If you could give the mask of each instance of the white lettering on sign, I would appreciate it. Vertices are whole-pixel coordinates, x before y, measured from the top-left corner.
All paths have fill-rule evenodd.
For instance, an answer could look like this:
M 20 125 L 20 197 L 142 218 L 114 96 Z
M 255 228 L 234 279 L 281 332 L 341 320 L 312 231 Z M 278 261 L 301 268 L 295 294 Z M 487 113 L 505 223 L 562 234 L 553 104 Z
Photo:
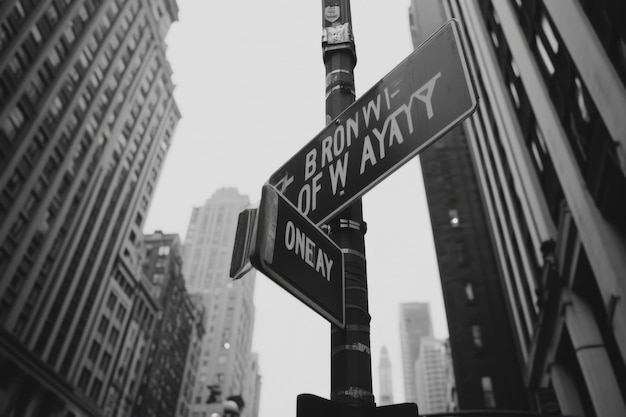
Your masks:
M 439 72 L 425 84 L 415 93 L 415 97 L 422 101 L 426 104 L 427 109 L 427 113 L 428 119 L 432 118 L 434 114 L 433 112 L 431 99 L 435 84 L 436 80 L 441 76 L 441 72 Z
M 438 72 L 410 95 L 408 103 L 402 104 L 391 113 L 391 99 L 399 93 L 398 85 L 399 81 L 390 87 L 385 87 L 383 91 L 364 103 L 362 107 L 336 127 L 330 134 L 321 140 L 316 148 L 310 149 L 305 156 L 304 167 L 304 184 L 299 190 L 297 202 L 298 209 L 306 215 L 316 210 L 318 201 L 318 194 L 329 187 L 333 195 L 343 195 L 348 177 L 348 165 L 350 149 L 359 140 L 359 131 L 362 126 L 370 131 L 362 140 L 362 145 L 358 175 L 362 175 L 369 169 L 388 156 L 390 148 L 402 145 L 405 140 L 402 133 L 401 125 L 405 127 L 404 131 L 413 134 L 415 130 L 412 108 L 418 105 L 425 106 L 426 116 L 430 121 L 435 113 L 432 101 L 434 91 L 438 80 L 443 74 Z M 287 187 L 294 181 L 292 176 L 286 176 L 276 184 L 279 190 L 284 193 Z M 380 122 L 381 114 L 386 114 L 382 128 L 369 128 L 372 124 Z M 381 111 L 386 106 L 387 112 Z M 350 173 L 356 170 L 352 167 Z
M 386 120 L 383 126 L 382 132 L 375 128 L 373 129 L 373 133 L 378 143 L 378 160 L 384 159 L 386 155 L 386 149 L 393 147 L 394 141 L 398 144 L 405 142 L 396 118 L 394 117 Z M 376 154 L 372 145 L 369 134 L 364 138 L 364 143 L 359 174 L 364 174 L 366 167 L 366 162 L 369 162 L 372 167 L 377 163 Z M 388 142 L 384 143 L 387 136 Z M 398 111 L 393 114 L 397 116 Z
M 285 228 L 285 246 L 288 250 L 293 252 L 303 260 L 308 265 L 329 282 L 331 278 L 331 272 L 334 261 L 320 248 L 316 248 L 316 243 L 307 236 L 300 229 L 294 225 L 292 221 L 288 221 Z

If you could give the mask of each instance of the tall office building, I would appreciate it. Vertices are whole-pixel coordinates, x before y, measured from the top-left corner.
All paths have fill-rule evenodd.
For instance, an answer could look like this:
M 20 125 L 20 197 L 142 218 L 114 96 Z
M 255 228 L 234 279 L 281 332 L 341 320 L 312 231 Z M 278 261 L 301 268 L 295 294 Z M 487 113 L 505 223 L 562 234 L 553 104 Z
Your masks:
M 383 346 L 381 350 L 381 355 L 379 365 L 379 392 L 377 405 L 381 406 L 393 404 L 393 394 L 392 371 L 391 364 L 386 346 Z
M 166 60 L 164 37 L 170 24 L 177 19 L 177 6 L 174 0 L 149 1 L 143 0 L 5 0 L 0 7 L 0 414 L 25 416 L 43 412 L 78 416 L 98 414 L 119 370 L 122 349 L 130 339 L 129 330 L 133 322 L 148 332 L 153 325 L 155 307 L 146 294 L 136 258 L 136 247 L 157 180 L 180 114 L 172 95 L 171 70 Z
M 420 160 L 438 261 L 442 290 L 447 317 L 456 388 L 456 400 L 460 410 L 494 408 L 523 410 L 528 408 L 523 381 L 521 364 L 516 349 L 513 327 L 505 297 L 502 276 L 495 254 L 481 192 L 479 179 L 475 174 L 468 137 L 464 128 L 458 127 L 442 138 L 420 155 Z M 410 10 L 410 25 L 416 47 L 450 16 L 445 3 L 438 0 L 413 0 Z
M 596 416 L 626 415 L 626 307 L 622 301 L 626 295 L 626 127 L 626 30 L 623 22 L 626 4 L 619 1 L 482 1 L 449 0 L 450 12 L 464 22 L 477 73 L 476 81 L 481 95 L 480 110 L 465 124 L 469 144 L 505 292 L 527 389 L 535 407 L 543 412 Z M 492 387 L 496 394 L 500 386 L 493 381 Z
M 242 196 L 234 188 L 224 188 L 217 191 L 203 206 L 193 208 L 184 246 L 184 274 L 189 292 L 200 294 L 207 312 L 205 327 L 206 333 L 203 344 L 192 409 L 196 413 L 207 413 L 220 412 L 223 400 L 230 396 L 247 394 L 249 398 L 244 397 L 244 401 L 252 403 L 256 395 L 252 393 L 251 387 L 257 385 L 257 368 L 253 364 L 251 346 L 255 314 L 253 300 L 255 274 L 253 270 L 240 280 L 233 281 L 229 278 L 230 264 L 239 212 L 250 204 L 247 196 Z M 245 407 L 244 416 L 255 417 L 249 413 L 254 407 Z
M 447 411 L 447 407 L 449 402 L 448 390 L 448 383 L 446 369 L 446 350 L 445 343 L 432 337 L 424 337 L 420 345 L 420 353 L 415 365 L 416 382 L 417 392 L 417 402 L 420 413 L 425 414 L 441 413 Z
M 160 316 L 151 343 L 147 351 L 149 361 L 143 375 L 136 383 L 140 385 L 137 399 L 134 404 L 132 417 L 169 416 L 188 416 L 192 387 L 185 384 L 188 373 L 195 373 L 197 369 L 189 370 L 188 360 L 197 362 L 197 358 L 189 357 L 196 349 L 194 342 L 199 346 L 204 332 L 202 306 L 196 306 L 187 292 L 182 274 L 181 246 L 178 235 L 158 232 L 143 237 L 145 252 L 143 271 L 153 284 L 153 294 L 159 305 Z M 181 405 L 180 397 L 188 399 Z
M 447 402 L 446 411 L 458 411 L 458 398 L 455 379 L 452 355 L 450 346 L 449 339 L 444 341 L 445 355 L 445 366 L 446 394 Z
M 417 391 L 415 371 L 415 364 L 419 356 L 421 340 L 425 337 L 429 337 L 433 336 L 432 322 L 430 312 L 430 307 L 429 303 L 414 302 L 410 303 L 404 303 L 400 305 L 400 332 L 403 372 L 405 395 L 405 402 L 417 402 Z
M 251 416 L 258 416 L 260 407 L 261 387 L 262 378 L 261 378 L 259 366 L 259 358 L 257 353 L 253 353 L 250 371 L 248 374 L 248 380 L 245 384 L 246 389 L 243 395 L 243 398 L 247 399 L 245 407 L 246 407 L 246 415 Z
M 194 307 L 195 311 L 199 313 L 198 321 L 196 325 L 192 327 L 190 346 L 188 351 L 181 389 L 178 399 L 177 412 L 176 417 L 191 417 L 192 415 L 190 411 L 194 402 L 194 394 L 195 382 L 198 376 L 198 372 L 202 348 L 202 342 L 205 332 L 204 324 L 206 321 L 206 312 L 202 302 L 202 298 L 197 294 L 188 295 Z

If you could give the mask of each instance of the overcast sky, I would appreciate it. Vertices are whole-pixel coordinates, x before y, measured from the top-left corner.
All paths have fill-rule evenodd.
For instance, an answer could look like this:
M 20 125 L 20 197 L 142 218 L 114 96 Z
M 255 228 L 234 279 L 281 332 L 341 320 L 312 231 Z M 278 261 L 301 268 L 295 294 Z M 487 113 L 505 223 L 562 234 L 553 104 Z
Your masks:
M 235 187 L 254 202 L 259 200 L 262 186 L 269 176 L 325 126 L 324 68 L 321 49 L 322 1 L 266 0 L 213 1 L 203 0 L 177 0 L 180 9 L 178 22 L 174 23 L 167 38 L 169 60 L 174 72 L 175 96 L 182 115 L 155 194 L 145 228 L 146 234 L 158 230 L 178 234 L 184 239 L 192 208 L 201 205 L 220 187 Z M 430 301 L 436 338 L 445 338 L 448 334 L 428 212 L 418 159 L 410 162 L 363 197 L 364 218 L 368 225 L 366 244 L 374 394 L 378 396 L 378 369 L 381 347 L 387 345 L 393 370 L 395 402 L 404 402 L 399 332 L 399 304 L 405 302 Z M 256 319 L 253 349 L 259 353 L 262 378 L 261 417 L 295 416 L 296 396 L 303 392 L 330 398 L 330 323 L 258 272 L 255 297 Z M 408 15 L 409 0 L 352 0 L 352 15 L 358 62 L 355 71 L 357 99 L 412 52 Z

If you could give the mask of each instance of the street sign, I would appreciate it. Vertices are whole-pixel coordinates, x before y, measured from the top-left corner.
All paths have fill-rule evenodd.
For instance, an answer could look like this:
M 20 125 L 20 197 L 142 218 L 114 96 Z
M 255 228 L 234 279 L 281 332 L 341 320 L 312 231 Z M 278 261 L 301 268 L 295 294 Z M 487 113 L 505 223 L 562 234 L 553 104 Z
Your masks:
M 377 407 L 353 407 L 334 401 L 310 394 L 301 394 L 297 396 L 297 404 L 296 417 L 317 417 L 321 416 L 328 417 L 418 417 L 418 406 L 414 403 L 406 403 Z
M 272 186 L 265 184 L 262 190 L 262 196 L 257 218 L 256 241 L 250 252 L 250 261 L 252 265 L 331 322 L 343 329 L 345 321 L 345 293 L 343 251 L 326 234 L 302 214 Z
M 462 42 L 459 22 L 451 19 L 386 76 L 334 120 L 271 176 L 269 183 L 275 187 L 304 214 L 316 224 L 323 224 L 450 130 L 471 114 L 477 108 L 477 96 Z
M 258 209 L 254 207 L 250 207 L 241 211 L 238 217 L 238 222 L 236 230 L 234 246 L 232 253 L 230 272 L 230 277 L 234 279 L 240 279 L 253 268 L 249 261 L 249 255 L 254 241 L 257 213 Z

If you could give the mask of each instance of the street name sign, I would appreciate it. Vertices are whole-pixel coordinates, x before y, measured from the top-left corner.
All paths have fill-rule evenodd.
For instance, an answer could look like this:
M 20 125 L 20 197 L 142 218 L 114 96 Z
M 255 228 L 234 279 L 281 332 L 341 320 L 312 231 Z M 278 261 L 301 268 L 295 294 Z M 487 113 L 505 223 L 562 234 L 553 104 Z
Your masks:
M 269 182 L 315 224 L 322 225 L 470 115 L 477 108 L 477 97 L 461 36 L 460 23 L 451 19 L 386 76 L 328 125 L 270 177 Z
M 257 219 L 255 244 L 251 246 L 250 261 L 253 266 L 328 320 L 341 328 L 345 326 L 345 292 L 343 252 L 326 234 L 307 218 L 272 186 L 267 184 L 263 188 Z
M 237 225 L 233 250 L 231 260 L 230 277 L 236 280 L 241 278 L 253 268 L 249 260 L 249 255 L 255 240 L 256 223 L 258 208 L 254 207 L 249 207 L 240 212 Z

